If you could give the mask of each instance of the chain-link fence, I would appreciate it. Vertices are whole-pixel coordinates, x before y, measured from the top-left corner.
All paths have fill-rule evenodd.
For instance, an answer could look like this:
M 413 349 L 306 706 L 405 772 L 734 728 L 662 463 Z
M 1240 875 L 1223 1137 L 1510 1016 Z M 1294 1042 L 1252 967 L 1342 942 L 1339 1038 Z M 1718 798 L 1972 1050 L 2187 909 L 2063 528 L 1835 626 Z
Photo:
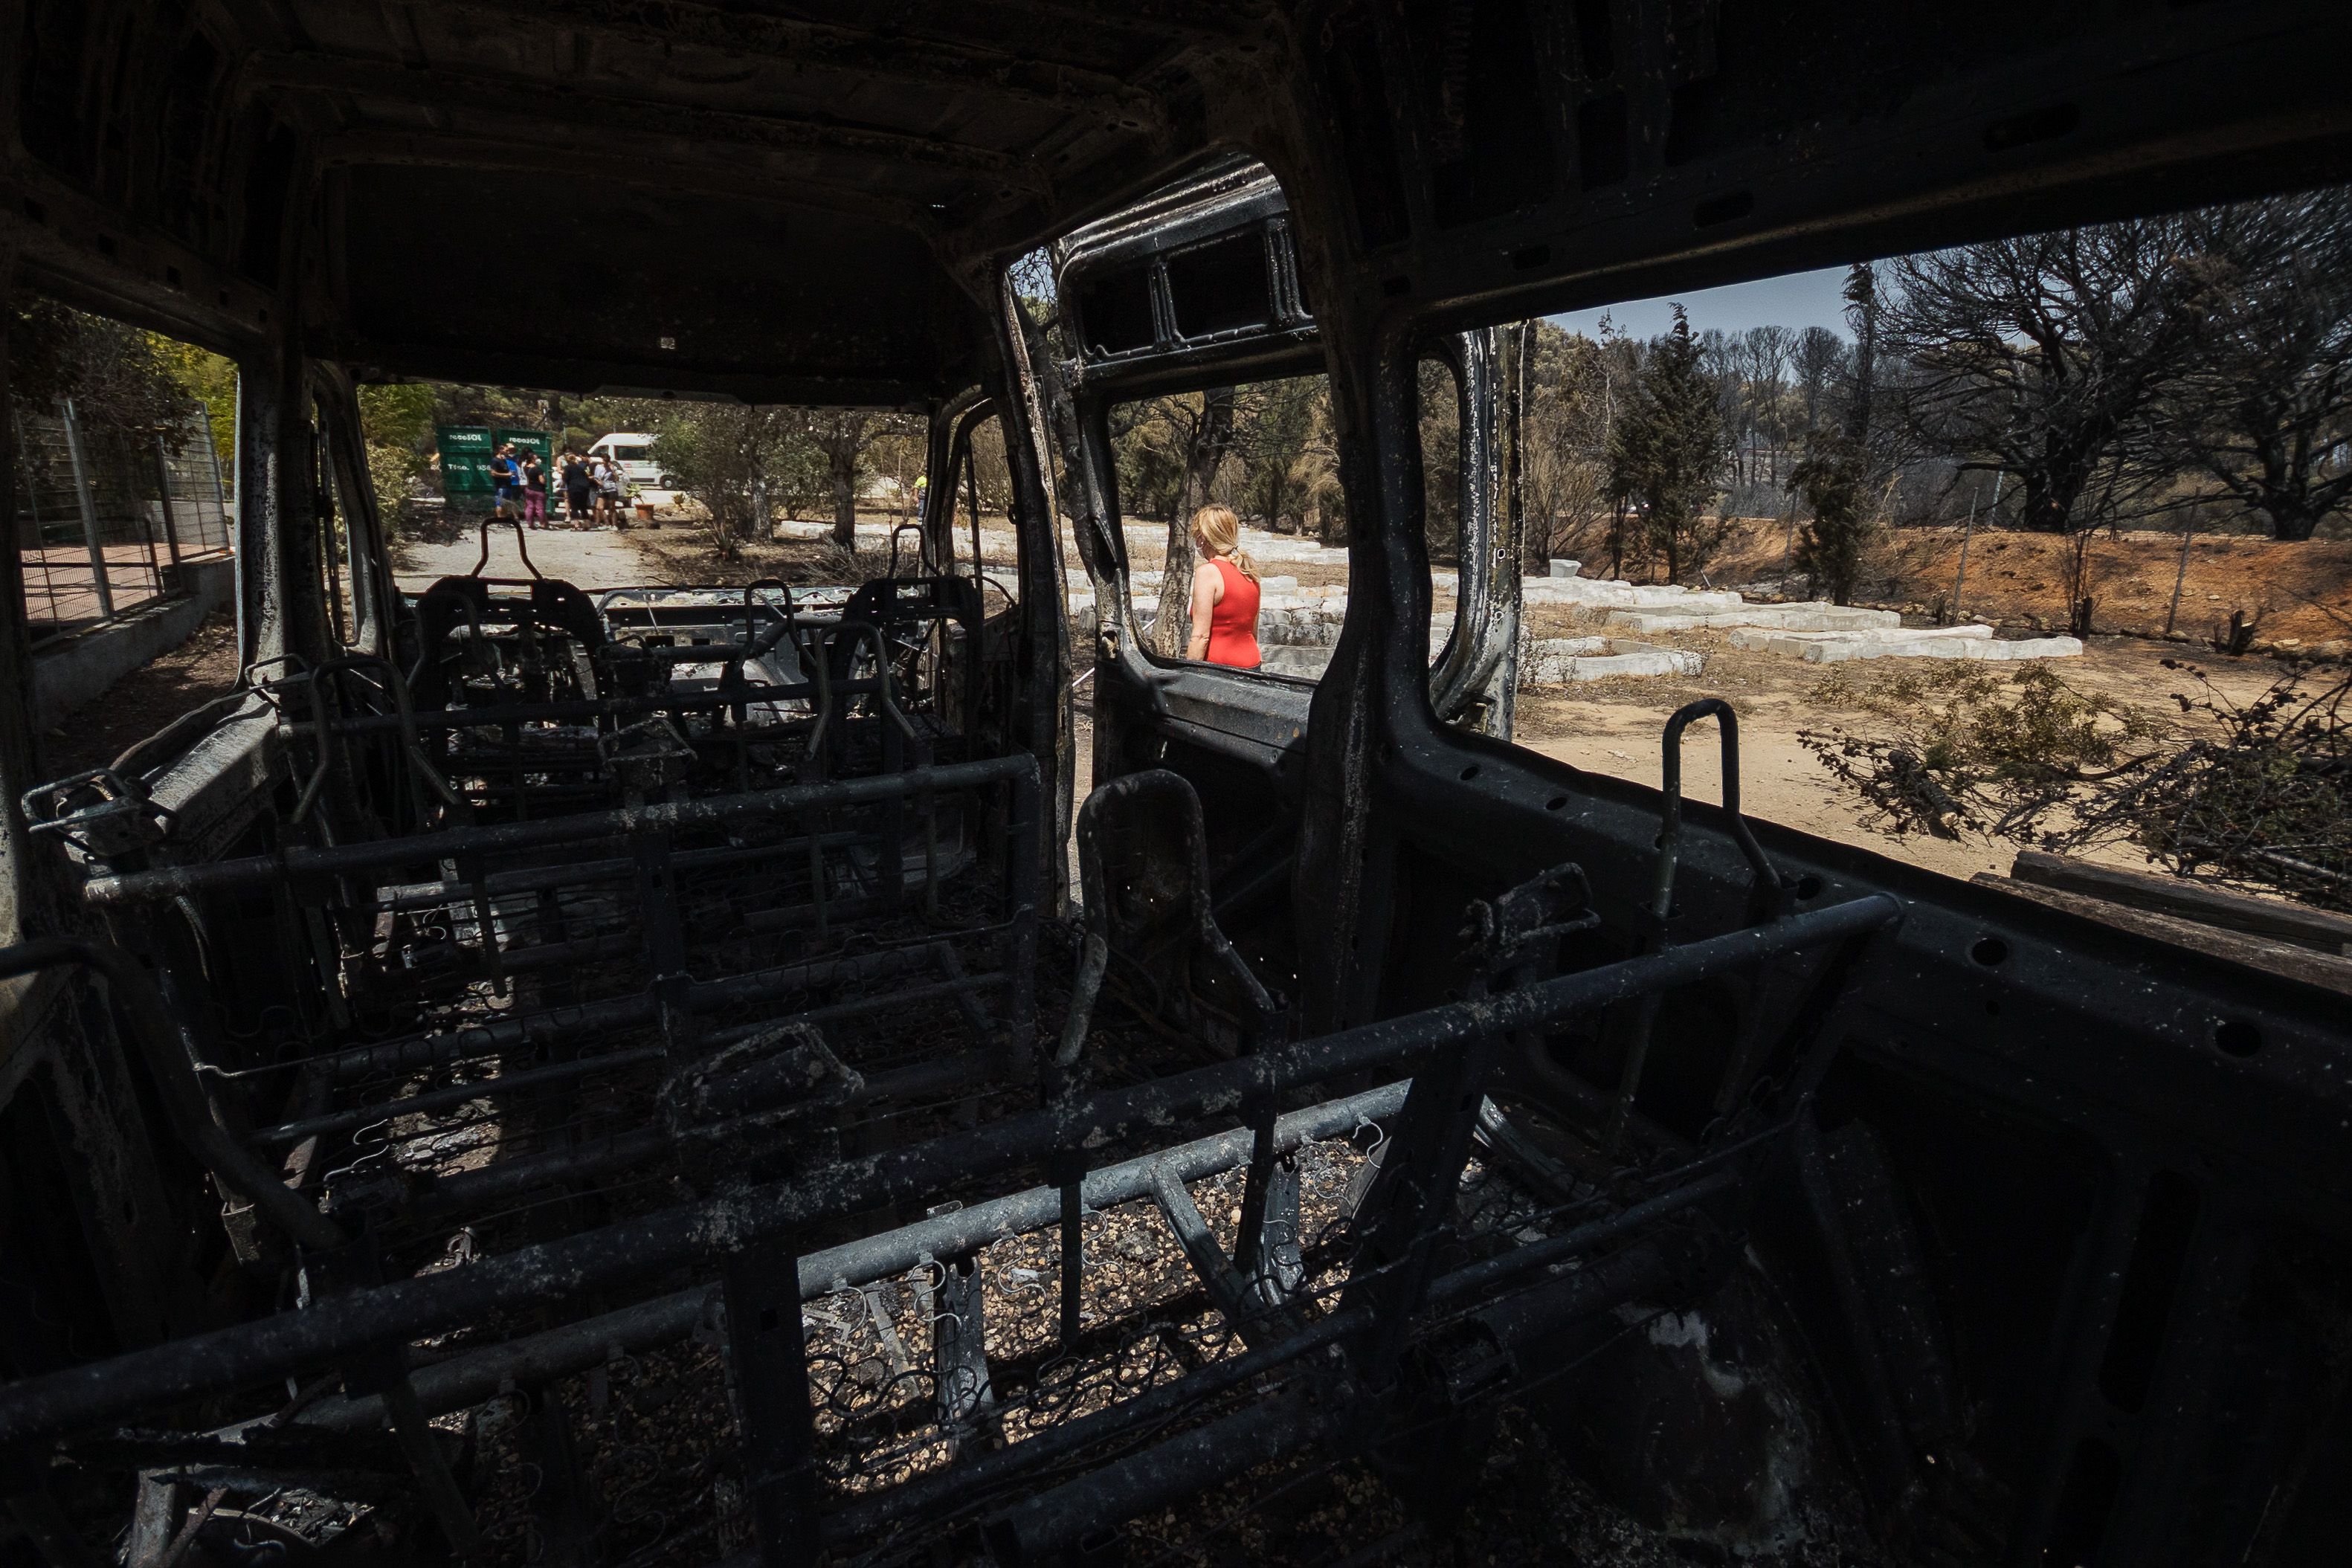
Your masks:
M 130 432 L 80 420 L 70 404 L 58 415 L 18 414 L 16 421 L 19 534 L 27 618 L 35 645 L 108 622 L 151 603 L 172 591 L 169 569 L 183 562 L 224 555 L 231 548 L 228 508 L 207 410 L 193 403 L 174 430 Z

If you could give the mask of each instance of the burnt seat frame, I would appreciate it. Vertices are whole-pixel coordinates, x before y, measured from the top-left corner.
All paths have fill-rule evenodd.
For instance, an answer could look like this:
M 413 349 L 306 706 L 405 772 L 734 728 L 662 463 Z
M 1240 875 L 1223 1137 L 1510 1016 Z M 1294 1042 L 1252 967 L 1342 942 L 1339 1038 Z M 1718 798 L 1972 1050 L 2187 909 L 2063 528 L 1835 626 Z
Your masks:
M 1822 7 L 1814 25 L 1759 29 L 1752 7 L 1630 4 L 1448 8 L 1182 5 L 927 12 L 907 38 L 779 86 L 772 62 L 811 53 L 802 25 L 711 16 L 698 45 L 772 74 L 695 73 L 782 97 L 751 115 L 719 84 L 661 78 L 645 99 L 312 49 L 226 5 L 19 0 L 7 36 L 36 40 L 0 68 L 0 264 L 6 277 L 223 350 L 239 361 L 243 659 L 335 656 L 323 594 L 313 418 L 379 571 L 382 537 L 361 464 L 352 375 L 673 388 L 770 400 L 946 407 L 979 381 L 1005 422 L 1024 549 L 1004 737 L 1048 765 L 1040 881 L 1058 910 L 1070 755 L 1055 488 L 1037 380 L 1002 267 L 1221 149 L 1249 148 L 1281 179 L 1333 389 L 1354 537 L 1348 632 L 1311 709 L 1191 671 L 1163 713 L 1120 713 L 1141 747 L 1199 741 L 1271 781 L 1257 797 L 1203 789 L 1211 825 L 1290 810 L 1301 823 L 1294 908 L 1332 915 L 1302 929 L 1300 1011 L 1315 1031 L 1407 1013 L 1453 982 L 1461 906 L 1572 860 L 1621 952 L 1648 937 L 1657 798 L 1442 727 L 1429 705 L 1413 368 L 1433 337 L 1511 319 L 1977 238 L 2343 180 L 2352 158 L 2340 74 L 2352 21 L 2324 0 L 2197 6 L 2032 7 L 1958 20 L 1932 7 Z M 1867 889 L 1907 906 L 1891 953 L 1859 977 L 1853 1035 L 1759 1218 L 1760 1251 L 1790 1282 L 1853 1469 L 1889 1528 L 1932 1477 L 1918 1455 L 1961 1453 L 2000 1482 L 1993 1532 L 2011 1562 L 2061 1550 L 2128 1563 L 2239 1555 L 2260 1537 L 2274 1484 L 2325 1397 L 2242 1311 L 2280 1267 L 2341 1255 L 2352 1221 L 2342 1150 L 2347 1041 L 2337 998 L 1760 823 L 1756 838 L 1792 883 L 1793 918 Z M 440 246 L 418 211 L 467 211 L 520 167 L 570 169 L 580 149 L 384 128 L 483 111 L 486 99 L 599 141 L 600 167 L 685 206 L 704 246 L 671 261 L 709 335 L 647 333 L 639 298 L 549 294 L 547 319 L 598 330 L 509 344 L 514 287 L 431 290 L 445 323 L 419 319 L 414 235 L 463 267 L 496 247 Z M 1990 1281 L 2040 1331 L 2031 1359 L 1980 1343 L 1966 1368 L 1903 1336 L 1906 1271 L 1864 1269 L 1839 1214 L 1854 1169 L 1877 1214 L 1979 1221 L 2001 1242 L 1962 1247 L 1929 1293 L 1964 1325 L 1985 1321 L 1964 1281 Z M 1754 879 L 1712 834 L 1682 858 L 1670 956 L 1742 925 Z M 0 800 L 39 779 L 22 636 L 0 646 Z M 838 123 L 824 97 L 870 67 L 889 88 L 867 96 L 979 131 L 976 141 Z M 60 928 L 58 877 L 9 832 L 7 936 Z M 1913 1399 L 1946 1375 L 1969 1398 L 2008 1401 L 1993 1437 Z M 652 60 L 635 23 L 583 9 L 578 26 Z M 809 272 L 800 293 L 740 287 L 765 266 Z M 779 316 L 730 314 L 714 276 Z M 1431 37 L 1462 16 L 1466 53 Z

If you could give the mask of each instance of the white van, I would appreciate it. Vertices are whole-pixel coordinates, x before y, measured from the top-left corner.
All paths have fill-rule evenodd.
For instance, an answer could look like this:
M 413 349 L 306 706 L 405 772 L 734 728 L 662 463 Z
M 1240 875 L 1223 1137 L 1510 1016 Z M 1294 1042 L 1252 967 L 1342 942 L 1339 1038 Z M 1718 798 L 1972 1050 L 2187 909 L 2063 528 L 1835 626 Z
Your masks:
M 597 439 L 589 448 L 590 456 L 601 455 L 618 464 L 630 481 L 641 491 L 656 489 L 671 490 L 676 488 L 672 476 L 663 472 L 654 460 L 653 448 L 656 437 L 647 434 L 611 433 Z

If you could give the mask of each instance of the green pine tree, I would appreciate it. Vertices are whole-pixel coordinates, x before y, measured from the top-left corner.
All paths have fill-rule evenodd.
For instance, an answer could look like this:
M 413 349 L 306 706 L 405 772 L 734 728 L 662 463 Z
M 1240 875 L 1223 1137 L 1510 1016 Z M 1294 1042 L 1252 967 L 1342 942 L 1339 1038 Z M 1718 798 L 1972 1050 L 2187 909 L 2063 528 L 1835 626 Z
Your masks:
M 1664 560 L 1668 581 L 1703 569 L 1729 534 L 1728 521 L 1706 515 L 1717 494 L 1726 440 L 1716 383 L 1704 369 L 1683 307 L 1675 305 L 1673 331 L 1648 345 L 1629 406 L 1612 429 L 1609 456 L 1612 494 L 1621 500 L 1640 503 L 1633 535 L 1644 555 Z
M 1807 434 L 1805 455 L 1790 471 L 1790 486 L 1802 496 L 1812 517 L 1802 529 L 1794 555 L 1794 563 L 1838 604 L 1849 603 L 1866 549 L 1876 530 L 1876 516 L 1865 494 L 1864 456 L 1861 446 L 1843 429 L 1827 425 Z

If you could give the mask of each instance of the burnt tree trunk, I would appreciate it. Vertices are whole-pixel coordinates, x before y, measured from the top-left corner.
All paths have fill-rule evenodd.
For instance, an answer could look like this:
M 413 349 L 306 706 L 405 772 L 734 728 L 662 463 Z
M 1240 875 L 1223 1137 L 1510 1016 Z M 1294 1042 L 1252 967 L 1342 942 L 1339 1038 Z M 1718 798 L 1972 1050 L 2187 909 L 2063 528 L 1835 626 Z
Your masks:
M 834 519 L 832 540 L 847 550 L 855 549 L 856 457 L 855 451 L 836 449 L 827 454 Z

